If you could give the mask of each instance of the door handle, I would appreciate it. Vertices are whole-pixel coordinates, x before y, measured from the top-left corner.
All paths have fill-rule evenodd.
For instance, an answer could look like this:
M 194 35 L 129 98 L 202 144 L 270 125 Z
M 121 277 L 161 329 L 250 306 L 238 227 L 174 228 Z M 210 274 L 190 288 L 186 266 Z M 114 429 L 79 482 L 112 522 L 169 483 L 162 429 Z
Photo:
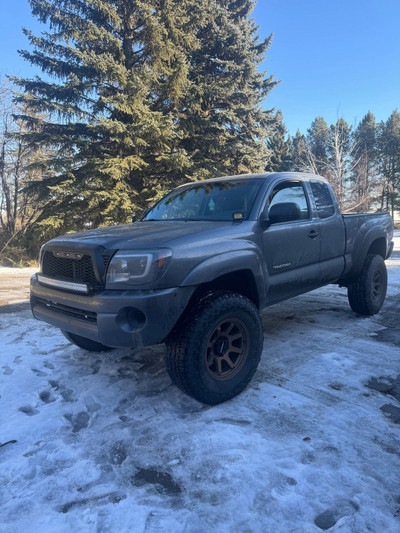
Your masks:
M 317 237 L 318 237 L 319 234 L 320 233 L 314 230 L 311 230 L 308 235 L 309 238 L 314 239 Z

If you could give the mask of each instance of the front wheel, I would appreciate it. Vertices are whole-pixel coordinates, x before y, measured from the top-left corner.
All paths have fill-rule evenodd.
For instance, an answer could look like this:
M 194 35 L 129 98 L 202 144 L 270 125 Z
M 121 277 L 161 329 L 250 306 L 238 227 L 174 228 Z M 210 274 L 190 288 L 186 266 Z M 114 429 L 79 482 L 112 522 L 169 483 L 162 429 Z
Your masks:
M 61 331 L 68 341 L 77 346 L 87 351 L 92 352 L 104 352 L 109 351 L 114 349 L 104 345 L 100 343 L 84 337 L 62 330 Z
M 199 401 L 212 406 L 230 399 L 240 393 L 249 383 L 258 365 L 262 351 L 263 335 L 260 316 L 254 304 L 242 295 L 223 291 L 220 291 L 206 295 L 179 326 L 178 331 L 166 342 L 166 366 L 172 381 L 182 390 Z
M 374 255 L 370 254 L 367 257 L 360 275 L 348 288 L 348 298 L 352 310 L 361 315 L 370 316 L 379 312 L 383 305 L 386 296 L 387 286 L 387 272 L 384 260 L 380 255 Z

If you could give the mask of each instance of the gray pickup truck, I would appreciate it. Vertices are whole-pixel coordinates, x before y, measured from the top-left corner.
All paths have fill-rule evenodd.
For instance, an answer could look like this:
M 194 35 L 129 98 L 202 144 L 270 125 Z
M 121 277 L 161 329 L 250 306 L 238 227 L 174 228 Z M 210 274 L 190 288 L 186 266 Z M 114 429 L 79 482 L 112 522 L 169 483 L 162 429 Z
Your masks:
M 295 173 L 271 173 L 256 175 L 242 175 L 186 184 L 167 194 L 137 222 L 58 237 L 46 243 L 40 251 L 40 272 L 31 278 L 31 307 L 35 317 L 59 328 L 70 342 L 88 351 L 105 351 L 115 347 L 132 347 L 166 342 L 166 364 L 171 380 L 185 392 L 200 401 L 212 405 L 232 398 L 247 386 L 258 366 L 263 344 L 263 335 L 259 311 L 267 306 L 331 283 L 347 287 L 350 306 L 357 314 L 369 316 L 379 312 L 386 297 L 387 275 L 384 260 L 390 256 L 393 246 L 393 221 L 388 213 L 341 215 L 331 188 L 325 179 L 315 175 Z

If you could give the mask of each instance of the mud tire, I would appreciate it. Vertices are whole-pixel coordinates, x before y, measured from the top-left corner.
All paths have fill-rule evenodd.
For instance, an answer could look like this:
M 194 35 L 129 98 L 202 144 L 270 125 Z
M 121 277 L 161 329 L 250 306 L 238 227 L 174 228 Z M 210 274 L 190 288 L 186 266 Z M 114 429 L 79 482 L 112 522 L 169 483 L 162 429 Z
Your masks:
M 379 312 L 382 307 L 385 300 L 387 288 L 387 272 L 384 260 L 380 255 L 374 255 L 370 254 L 367 257 L 360 275 L 348 288 L 348 300 L 353 311 L 364 316 L 371 316 Z
M 228 400 L 239 394 L 247 386 L 258 366 L 263 346 L 263 334 L 260 316 L 256 307 L 250 300 L 240 294 L 224 291 L 217 291 L 208 294 L 187 311 L 175 330 L 167 340 L 165 357 L 167 369 L 171 379 L 182 391 L 204 404 L 215 405 Z

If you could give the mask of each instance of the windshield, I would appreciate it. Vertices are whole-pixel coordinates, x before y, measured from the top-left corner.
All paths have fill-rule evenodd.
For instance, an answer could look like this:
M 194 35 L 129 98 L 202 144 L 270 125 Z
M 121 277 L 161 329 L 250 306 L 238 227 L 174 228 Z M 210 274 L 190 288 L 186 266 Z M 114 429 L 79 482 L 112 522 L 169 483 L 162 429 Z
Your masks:
M 256 196 L 261 186 L 262 180 L 252 180 L 234 181 L 204 182 L 177 189 L 168 194 L 149 211 L 142 220 L 200 220 L 221 221 L 244 220 L 248 218 Z

